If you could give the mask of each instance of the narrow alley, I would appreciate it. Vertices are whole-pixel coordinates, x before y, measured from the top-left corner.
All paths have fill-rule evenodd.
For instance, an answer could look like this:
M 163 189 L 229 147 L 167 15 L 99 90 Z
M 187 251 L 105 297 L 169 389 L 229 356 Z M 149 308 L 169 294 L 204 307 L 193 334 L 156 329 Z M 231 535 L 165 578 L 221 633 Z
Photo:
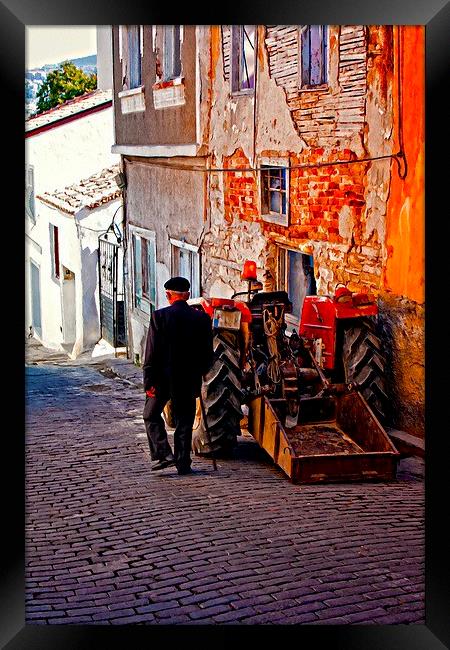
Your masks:
M 144 398 L 139 385 L 102 369 L 102 363 L 65 362 L 55 354 L 41 361 L 29 361 L 26 370 L 26 622 L 34 624 L 226 624 L 327 624 L 336 623 L 369 624 L 424 623 L 424 483 L 420 473 L 411 472 L 410 458 L 400 463 L 396 482 L 294 486 L 248 434 L 241 436 L 235 459 L 218 461 L 218 471 L 214 471 L 211 460 L 194 457 L 197 474 L 179 477 L 171 467 L 152 475 L 142 413 Z

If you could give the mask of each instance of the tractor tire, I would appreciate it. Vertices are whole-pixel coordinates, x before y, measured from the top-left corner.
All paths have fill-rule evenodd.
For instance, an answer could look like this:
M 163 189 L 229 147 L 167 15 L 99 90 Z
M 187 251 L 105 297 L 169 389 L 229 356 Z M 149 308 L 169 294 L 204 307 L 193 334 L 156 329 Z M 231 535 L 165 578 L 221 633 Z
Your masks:
M 342 360 L 346 383 L 354 383 L 363 396 L 376 417 L 382 425 L 386 423 L 388 404 L 388 397 L 386 392 L 385 361 L 380 340 L 375 331 L 375 323 L 371 320 L 367 318 L 356 321 L 350 321 L 343 331 L 342 354 Z
M 241 406 L 243 396 L 241 386 L 241 370 L 239 365 L 240 353 L 238 334 L 222 330 L 215 333 L 213 342 L 214 352 L 214 361 L 209 371 L 205 376 L 201 391 L 209 433 L 206 429 L 202 413 L 197 426 L 193 431 L 192 448 L 196 455 L 204 455 L 229 456 L 232 452 L 237 443 L 237 438 L 241 433 L 240 422 L 243 417 Z

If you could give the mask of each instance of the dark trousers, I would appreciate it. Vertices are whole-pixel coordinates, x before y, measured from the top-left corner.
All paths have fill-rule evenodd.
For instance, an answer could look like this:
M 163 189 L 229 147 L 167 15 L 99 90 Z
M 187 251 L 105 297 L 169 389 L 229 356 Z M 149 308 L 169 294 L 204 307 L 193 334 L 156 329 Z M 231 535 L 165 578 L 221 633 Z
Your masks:
M 189 395 L 172 395 L 157 392 L 155 397 L 146 397 L 143 415 L 152 460 L 162 460 L 173 455 L 168 439 L 164 421 L 161 414 L 168 400 L 172 400 L 172 410 L 175 423 L 173 456 L 178 470 L 190 469 L 191 463 L 191 455 L 192 429 L 195 415 L 196 403 L 196 397 Z

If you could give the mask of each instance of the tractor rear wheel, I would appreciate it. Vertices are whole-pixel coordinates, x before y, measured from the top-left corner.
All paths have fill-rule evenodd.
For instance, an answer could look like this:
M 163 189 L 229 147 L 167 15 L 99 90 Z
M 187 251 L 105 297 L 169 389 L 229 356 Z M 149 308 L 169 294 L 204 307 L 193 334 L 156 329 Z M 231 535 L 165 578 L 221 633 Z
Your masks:
M 374 321 L 365 318 L 354 321 L 350 321 L 343 331 L 342 359 L 346 383 L 355 383 L 371 409 L 382 425 L 386 422 L 388 399 L 386 391 L 385 361 L 380 340 L 376 333 Z
M 241 433 L 240 422 L 243 417 L 241 406 L 242 401 L 239 336 L 239 332 L 220 330 L 215 333 L 213 342 L 214 352 L 214 361 L 204 380 L 202 387 L 202 395 L 209 432 L 209 437 L 206 430 L 203 415 L 199 418 L 198 427 L 193 429 L 192 448 L 197 455 L 209 455 L 213 452 L 217 455 L 229 455 L 237 443 L 237 437 Z

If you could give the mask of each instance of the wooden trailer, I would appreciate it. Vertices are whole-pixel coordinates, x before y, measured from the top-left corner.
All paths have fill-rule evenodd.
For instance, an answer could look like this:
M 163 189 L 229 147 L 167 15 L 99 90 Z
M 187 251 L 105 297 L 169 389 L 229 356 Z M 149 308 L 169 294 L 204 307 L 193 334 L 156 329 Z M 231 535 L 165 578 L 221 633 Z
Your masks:
M 286 400 L 260 396 L 249 404 L 248 429 L 259 444 L 294 483 L 342 482 L 375 480 L 390 481 L 395 479 L 399 453 L 360 393 L 357 390 L 327 397 L 310 397 L 300 399 L 298 420 L 296 426 L 286 426 L 286 415 L 287 405 Z

